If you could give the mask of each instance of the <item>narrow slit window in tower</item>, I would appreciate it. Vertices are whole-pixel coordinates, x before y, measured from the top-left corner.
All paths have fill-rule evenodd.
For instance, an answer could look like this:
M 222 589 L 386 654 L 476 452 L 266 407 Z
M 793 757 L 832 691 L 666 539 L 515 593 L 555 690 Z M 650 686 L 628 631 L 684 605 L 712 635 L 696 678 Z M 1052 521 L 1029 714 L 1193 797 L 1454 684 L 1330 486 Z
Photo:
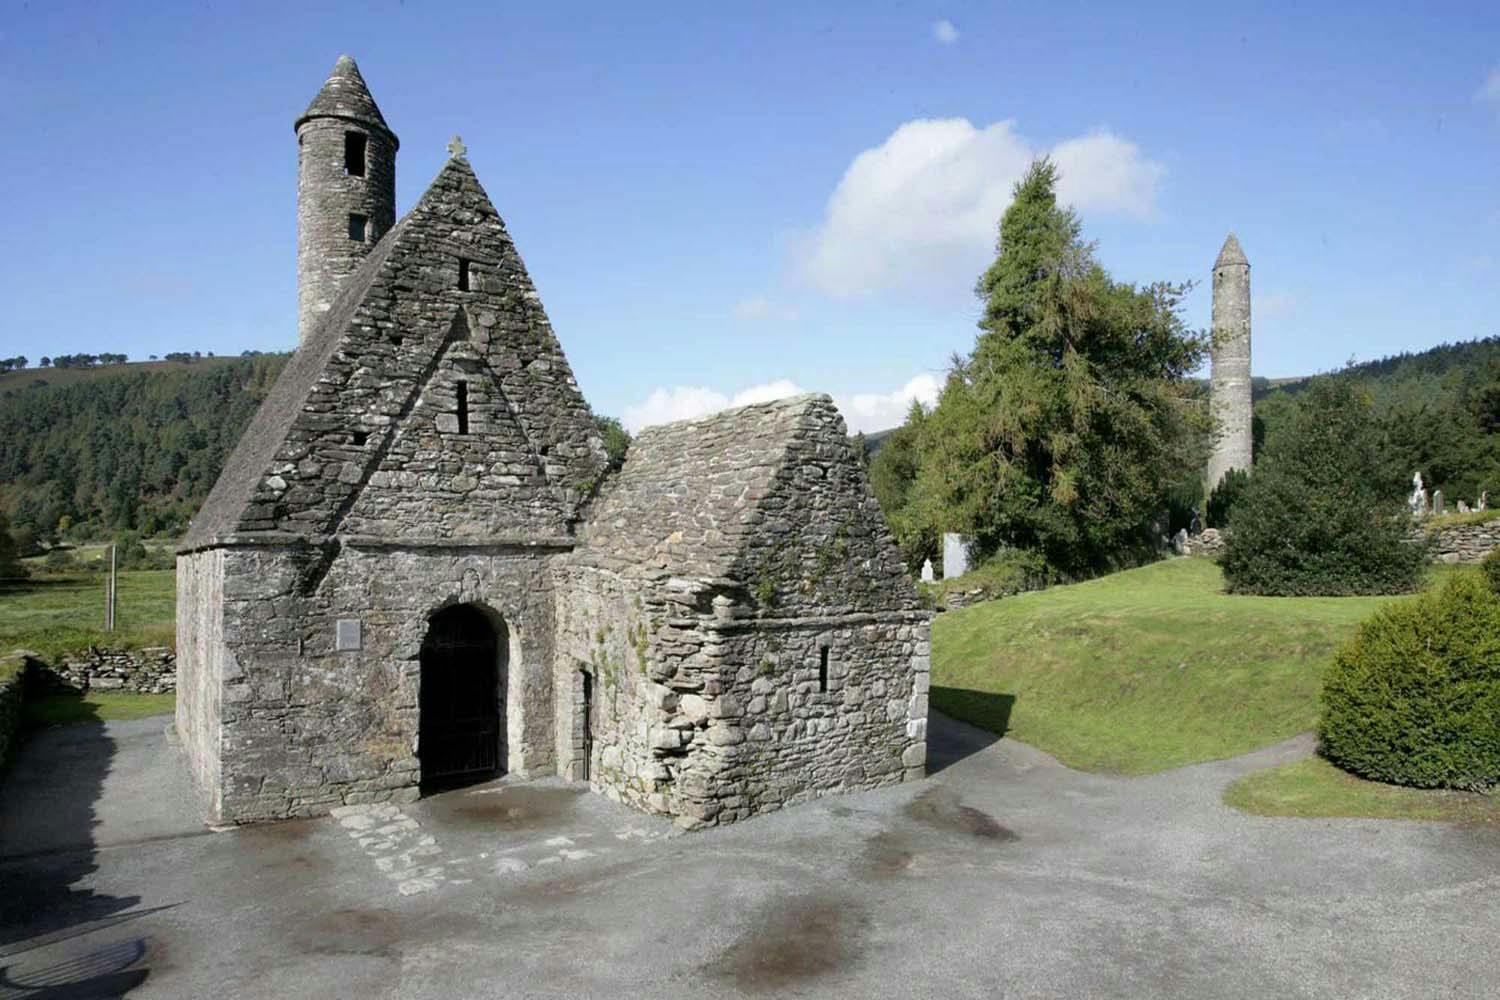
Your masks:
M 458 434 L 468 434 L 469 430 L 468 395 L 468 386 L 466 381 L 457 381 L 456 386 L 457 414 L 458 424 Z
M 368 441 L 368 432 L 361 430 L 352 431 L 352 443 L 356 446 L 362 446 Z
M 350 213 L 348 223 L 348 233 L 350 241 L 359 242 L 365 242 L 369 217 L 358 213 Z
M 458 287 L 461 291 L 470 291 L 470 263 L 467 259 L 459 258 Z
M 820 649 L 819 682 L 819 693 L 826 693 L 828 689 L 829 648 L 823 645 Z
M 367 149 L 367 136 L 362 133 L 350 131 L 345 133 L 344 156 L 345 175 L 360 177 L 366 176 Z

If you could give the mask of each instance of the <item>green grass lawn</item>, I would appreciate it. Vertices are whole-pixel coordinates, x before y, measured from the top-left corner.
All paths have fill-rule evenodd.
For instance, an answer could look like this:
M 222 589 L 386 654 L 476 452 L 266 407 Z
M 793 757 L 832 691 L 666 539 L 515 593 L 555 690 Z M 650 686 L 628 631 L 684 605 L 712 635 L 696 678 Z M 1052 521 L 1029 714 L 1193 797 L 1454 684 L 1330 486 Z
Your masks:
M 1313 757 L 1251 774 L 1237 781 L 1226 790 L 1224 800 L 1230 806 L 1256 815 L 1314 818 L 1364 818 L 1430 820 L 1500 825 L 1500 800 L 1493 795 L 1405 788 L 1361 779 L 1344 772 L 1321 758 Z
M 84 695 L 68 694 L 28 695 L 22 706 L 23 725 L 34 727 L 95 721 L 131 720 L 158 715 L 171 715 L 175 710 L 175 696 L 171 694 L 145 694 L 91 691 Z
M 85 573 L 0 585 L 0 654 L 18 648 L 32 649 L 46 657 L 87 648 L 91 644 L 128 648 L 174 644 L 175 572 L 171 570 L 121 571 L 118 582 L 117 629 L 113 632 L 103 631 L 104 601 L 104 577 Z
M 1243 753 L 1315 728 L 1322 674 L 1335 648 L 1388 597 L 1280 598 L 1226 595 L 1217 563 L 1196 558 L 1168 560 L 1084 583 L 1018 595 L 939 616 L 933 626 L 932 706 L 944 713 L 1031 744 L 1080 769 L 1139 775 Z

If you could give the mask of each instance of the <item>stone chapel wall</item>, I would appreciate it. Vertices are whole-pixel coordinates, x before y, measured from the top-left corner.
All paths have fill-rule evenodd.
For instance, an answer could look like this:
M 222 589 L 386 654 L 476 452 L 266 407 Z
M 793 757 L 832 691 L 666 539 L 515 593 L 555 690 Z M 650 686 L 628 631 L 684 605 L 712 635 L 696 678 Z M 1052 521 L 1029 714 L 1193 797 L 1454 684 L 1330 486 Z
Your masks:
M 420 777 L 417 749 L 421 647 L 431 613 L 452 604 L 473 603 L 505 620 L 509 659 L 505 678 L 505 760 L 509 771 L 526 776 L 552 773 L 555 760 L 551 692 L 552 611 L 546 552 L 517 547 L 479 551 L 456 548 L 346 548 L 324 566 L 325 553 L 313 548 L 251 547 L 224 550 L 223 624 L 226 669 L 222 681 L 222 807 L 216 819 L 237 822 L 322 814 L 341 804 L 416 798 Z M 339 649 L 339 622 L 357 623 L 357 648 Z M 345 624 L 346 641 L 355 627 Z
M 220 812 L 220 703 L 226 658 L 231 657 L 224 643 L 222 604 L 224 583 L 225 551 L 207 550 L 177 557 L 176 619 L 177 678 L 176 689 L 175 728 L 198 789 L 209 797 L 204 810 L 215 819 Z

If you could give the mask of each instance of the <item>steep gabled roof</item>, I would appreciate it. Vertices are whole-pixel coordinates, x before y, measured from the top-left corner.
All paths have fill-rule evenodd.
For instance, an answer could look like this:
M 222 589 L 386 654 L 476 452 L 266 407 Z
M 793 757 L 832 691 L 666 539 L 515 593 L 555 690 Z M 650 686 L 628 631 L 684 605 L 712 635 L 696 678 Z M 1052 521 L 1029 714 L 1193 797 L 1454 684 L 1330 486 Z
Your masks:
M 546 460 L 547 492 L 575 508 L 586 485 L 597 479 L 606 461 L 590 414 L 514 244 L 467 161 L 451 158 L 410 212 L 385 235 L 349 279 L 327 315 L 294 354 L 246 430 L 182 543 L 183 550 L 203 547 L 244 532 L 277 531 L 316 536 L 336 532 L 384 458 L 458 329 L 473 340 L 466 350 L 494 372 L 515 426 Z M 471 290 L 458 289 L 459 259 L 471 263 Z M 554 532 L 565 533 L 571 510 L 556 512 Z
M 674 576 L 711 578 L 728 576 L 747 537 L 761 517 L 759 501 L 766 495 L 799 425 L 819 403 L 832 405 L 827 396 L 805 395 L 726 410 L 707 417 L 645 428 L 632 441 L 624 466 L 590 513 L 583 560 L 618 569 L 665 571 Z
M 629 575 L 733 583 L 753 593 L 765 614 L 833 614 L 856 610 L 910 610 L 918 603 L 861 463 L 854 457 L 843 420 L 828 395 L 808 394 L 724 411 L 708 417 L 644 429 L 632 443 L 623 467 L 590 512 L 582 544 L 571 557 L 575 565 L 598 567 Z
M 325 83 L 306 110 L 294 123 L 294 129 L 300 129 L 303 123 L 314 117 L 334 117 L 376 128 L 389 135 L 394 145 L 399 149 L 399 141 L 384 119 L 354 60 L 349 55 L 341 55 Z

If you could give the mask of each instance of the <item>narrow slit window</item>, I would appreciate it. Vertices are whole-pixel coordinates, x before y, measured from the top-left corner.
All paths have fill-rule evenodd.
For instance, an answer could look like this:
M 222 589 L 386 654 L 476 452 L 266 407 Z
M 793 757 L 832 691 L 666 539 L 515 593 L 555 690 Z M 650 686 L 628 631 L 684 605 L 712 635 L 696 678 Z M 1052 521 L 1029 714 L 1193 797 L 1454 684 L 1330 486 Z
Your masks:
M 368 439 L 368 431 L 358 430 L 352 433 L 353 444 L 356 446 L 361 446 L 365 445 Z
M 457 416 L 458 424 L 458 434 L 469 434 L 468 389 L 467 381 L 457 381 L 456 386 Z
M 819 682 L 819 692 L 825 694 L 828 690 L 829 648 L 823 645 L 820 649 Z
M 366 177 L 367 147 L 367 136 L 358 132 L 345 132 L 344 140 L 345 173 L 349 176 Z
M 365 242 L 368 224 L 368 217 L 362 214 L 350 213 L 348 223 L 348 233 L 350 241 Z
M 462 291 L 470 291 L 470 261 L 461 257 L 458 262 L 459 266 L 458 279 L 458 288 Z

